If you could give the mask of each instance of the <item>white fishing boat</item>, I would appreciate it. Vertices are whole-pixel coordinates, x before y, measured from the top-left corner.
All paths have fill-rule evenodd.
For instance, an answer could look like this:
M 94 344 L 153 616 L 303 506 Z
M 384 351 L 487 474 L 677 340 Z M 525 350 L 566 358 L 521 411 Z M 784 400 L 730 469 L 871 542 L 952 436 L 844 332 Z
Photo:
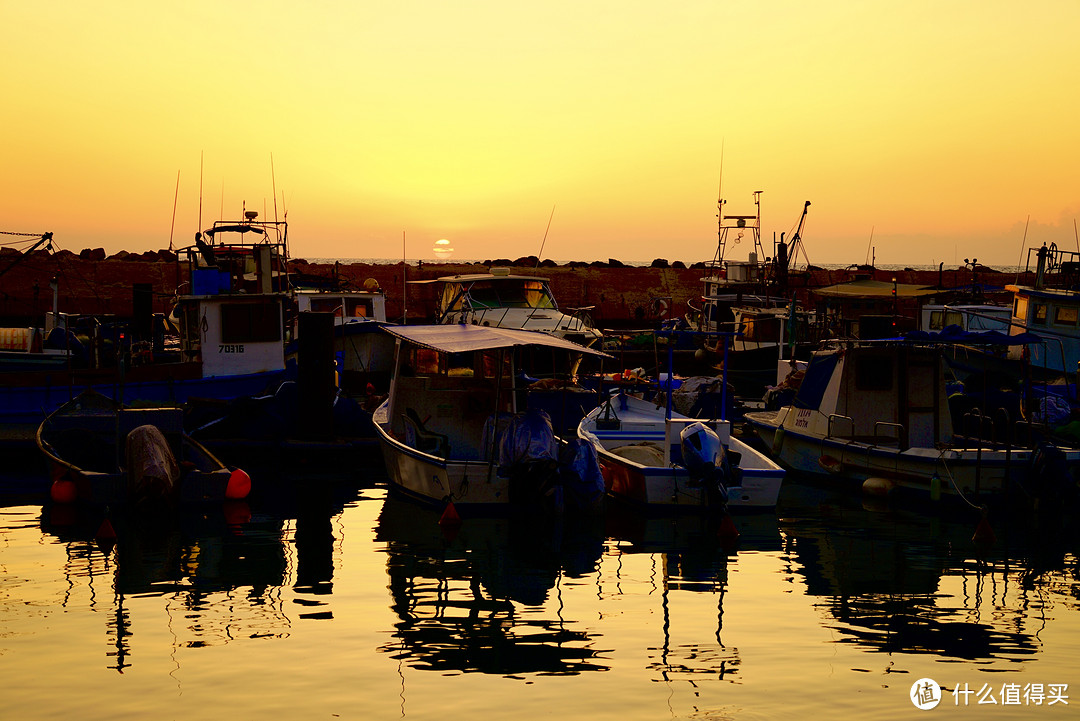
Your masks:
M 587 347 L 599 341 L 603 334 L 594 327 L 588 313 L 591 308 L 576 308 L 569 314 L 560 311 L 546 278 L 511 274 L 508 268 L 495 267 L 490 273 L 468 274 L 442 277 L 432 280 L 409 282 L 414 283 L 442 283 L 436 307 L 436 324 L 456 324 L 463 323 L 494 327 L 545 332 Z
M 258 221 L 255 211 L 247 211 L 242 221 L 220 222 L 197 234 L 194 246 L 181 250 L 177 276 L 188 278 L 179 285 L 170 316 L 153 313 L 150 292 L 135 293 L 133 322 L 124 324 L 111 317 L 102 318 L 59 313 L 55 307 L 49 318 L 60 338 L 55 347 L 64 348 L 60 366 L 31 371 L 14 364 L 15 373 L 0 372 L 0 424 L 15 431 L 19 441 L 30 442 L 43 417 L 90 387 L 124 404 L 179 406 L 194 398 L 230 399 L 257 394 L 281 382 L 285 376 L 286 311 L 291 305 L 286 268 L 285 221 Z M 165 345 L 165 327 L 178 336 L 177 346 L 170 348 Z M 1 372 L 10 359 L 0 358 Z
M 960 403 L 961 395 L 950 399 L 947 389 L 943 349 L 924 333 L 924 343 L 890 341 L 850 343 L 815 353 L 792 401 L 778 410 L 746 413 L 744 418 L 770 449 L 774 459 L 790 470 L 862 483 L 866 491 L 887 494 L 895 490 L 929 493 L 931 498 L 962 496 L 969 501 L 1012 491 L 1015 498 L 1046 496 L 1075 489 L 1080 450 L 1039 443 L 1039 430 L 1019 414 L 1019 398 L 1010 411 L 1003 406 L 979 407 Z M 1009 342 L 1009 336 L 992 332 L 987 336 L 949 334 L 949 342 Z
M 689 418 L 665 406 L 663 393 L 659 404 L 621 393 L 585 415 L 578 427 L 578 436 L 592 443 L 598 455 L 607 493 L 616 498 L 652 510 L 702 509 L 747 508 L 767 509 L 775 507 L 785 471 L 765 455 L 732 435 L 730 422 L 724 420 Z
M 388 388 L 393 359 L 394 340 L 379 329 L 387 323 L 385 295 L 374 279 L 368 279 L 361 290 L 342 288 L 335 285 L 329 288 L 295 287 L 293 294 L 297 311 L 290 328 L 291 341 L 286 347 L 286 360 L 293 361 L 298 357 L 299 316 L 305 312 L 328 313 L 334 314 L 333 348 L 339 373 L 338 386 L 343 392 L 358 397 L 364 395 L 369 385 L 382 394 Z
M 595 476 L 587 469 L 592 447 L 582 443 L 558 444 L 547 415 L 528 406 L 526 382 L 522 374 L 529 352 L 602 355 L 601 353 L 545 333 L 464 324 L 446 325 L 388 326 L 383 330 L 396 338 L 395 368 L 388 399 L 374 412 L 375 433 L 382 449 L 391 487 L 409 497 L 441 508 L 451 503 L 460 511 L 507 509 L 511 507 L 593 508 L 604 493 L 597 468 Z M 577 464 L 582 468 L 570 482 L 564 470 Z

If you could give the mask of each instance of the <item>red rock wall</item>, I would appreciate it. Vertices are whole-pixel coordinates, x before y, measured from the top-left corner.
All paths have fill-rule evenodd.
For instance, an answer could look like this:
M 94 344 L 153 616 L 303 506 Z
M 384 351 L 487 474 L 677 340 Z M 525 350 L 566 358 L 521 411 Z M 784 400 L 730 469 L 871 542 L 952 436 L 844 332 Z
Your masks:
M 39 251 L 27 257 L 11 252 L 0 254 L 0 272 L 12 268 L 0 277 L 0 324 L 10 325 L 36 323 L 53 304 L 49 282 L 56 276 L 60 285 L 60 311 L 131 316 L 134 283 L 149 283 L 153 286 L 155 312 L 168 312 L 177 288 L 187 281 L 186 272 L 176 261 L 161 260 L 161 254 L 120 254 L 106 260 L 88 250 L 78 256 L 66 250 L 55 254 Z M 542 267 L 531 264 L 509 264 L 512 273 L 531 274 L 549 278 L 553 292 L 562 309 L 595 305 L 592 315 L 600 327 L 654 327 L 660 317 L 655 311 L 654 299 L 667 297 L 672 315 L 685 313 L 687 300 L 699 305 L 702 268 L 640 267 L 610 267 L 606 264 Z M 339 278 L 360 289 L 367 278 L 375 278 L 386 294 L 388 318 L 401 319 L 403 280 L 420 280 L 461 273 L 487 272 L 487 267 L 475 264 L 429 263 L 408 266 L 403 274 L 402 263 L 390 264 L 349 264 L 336 267 Z M 893 271 L 856 269 L 818 270 L 792 277 L 791 287 L 801 303 L 812 302 L 809 290 L 853 279 L 856 273 L 871 273 L 878 280 L 933 286 L 957 287 L 973 282 L 971 271 L 961 268 L 942 271 Z M 410 323 L 428 318 L 433 311 L 437 284 L 407 285 L 406 302 Z M 1017 275 L 981 270 L 974 279 L 981 284 L 999 287 L 1017 281 Z M 336 266 L 293 261 L 292 270 L 309 275 L 331 278 Z M 1020 282 L 1031 283 L 1031 274 L 1021 275 Z

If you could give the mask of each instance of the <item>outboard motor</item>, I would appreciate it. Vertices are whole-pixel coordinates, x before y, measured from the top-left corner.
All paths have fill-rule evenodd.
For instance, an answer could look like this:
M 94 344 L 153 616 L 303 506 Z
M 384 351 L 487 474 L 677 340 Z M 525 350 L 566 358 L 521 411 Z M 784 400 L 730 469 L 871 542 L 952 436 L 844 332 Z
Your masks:
M 680 433 L 681 446 L 684 464 L 690 475 L 690 485 L 705 487 L 709 504 L 722 509 L 727 503 L 727 484 L 731 481 L 732 471 L 726 455 L 726 450 L 715 432 L 703 423 L 695 422 L 686 426 Z
M 511 503 L 522 508 L 545 508 L 550 511 L 562 511 L 564 503 L 563 491 L 558 472 L 558 445 L 555 439 L 550 418 L 544 410 L 530 409 L 524 413 L 514 416 L 501 436 L 498 454 L 498 470 L 500 474 L 510 479 L 509 491 Z

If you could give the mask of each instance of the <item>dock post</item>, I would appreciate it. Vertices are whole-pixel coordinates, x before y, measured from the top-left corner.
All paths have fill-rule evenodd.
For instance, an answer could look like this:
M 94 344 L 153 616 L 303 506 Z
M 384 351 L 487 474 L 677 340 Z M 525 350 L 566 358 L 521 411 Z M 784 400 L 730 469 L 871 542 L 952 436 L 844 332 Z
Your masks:
M 334 345 L 334 331 L 335 315 L 331 313 L 305 311 L 300 313 L 298 319 L 298 348 L 297 377 L 299 401 L 300 425 L 305 436 L 325 438 L 333 434 L 332 416 L 334 399 L 336 395 Z

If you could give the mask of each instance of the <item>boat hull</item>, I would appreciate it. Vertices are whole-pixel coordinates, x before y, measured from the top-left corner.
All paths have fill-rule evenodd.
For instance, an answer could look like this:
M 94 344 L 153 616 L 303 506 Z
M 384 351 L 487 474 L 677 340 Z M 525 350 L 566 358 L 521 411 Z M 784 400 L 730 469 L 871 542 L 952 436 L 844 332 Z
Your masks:
M 681 509 L 696 510 L 731 508 L 770 509 L 776 506 L 785 471 L 763 454 L 730 435 L 730 426 L 724 421 L 716 422 L 718 436 L 730 457 L 738 458 L 737 485 L 732 478 L 725 481 L 727 493 L 726 505 L 711 497 L 706 487 L 694 481 L 688 468 L 668 461 L 681 459 L 677 430 L 696 420 L 672 413 L 672 439 L 668 438 L 666 412 L 653 403 L 630 397 L 623 397 L 611 407 L 598 408 L 588 414 L 579 426 L 578 436 L 591 442 L 596 449 L 607 493 L 612 497 L 644 508 L 668 511 Z M 616 428 L 603 428 L 605 414 L 618 416 Z M 664 452 L 665 443 L 672 443 L 666 458 Z
M 888 482 L 881 488 L 915 492 L 973 499 L 985 496 L 999 496 L 1018 484 L 1028 483 L 1038 451 L 1028 448 L 1006 450 L 986 448 L 944 449 L 918 447 L 905 449 L 807 434 L 769 422 L 770 413 L 749 413 L 746 420 L 780 465 L 788 469 L 816 476 L 865 484 L 870 479 L 882 479 Z M 1075 469 L 1080 463 L 1080 451 L 1070 449 L 1063 451 L 1068 468 Z
M 84 391 L 92 389 L 124 405 L 181 405 L 193 398 L 230 399 L 259 394 L 285 379 L 285 371 L 272 371 L 232 376 L 200 377 L 197 368 L 189 368 L 182 364 L 132 369 L 122 379 L 115 371 L 103 372 L 94 371 L 22 374 L 17 383 L 13 378 L 0 384 L 0 426 L 25 429 L 25 441 L 32 442 L 33 432 L 43 418 Z
M 389 433 L 382 423 L 375 422 L 375 433 L 382 452 L 391 489 L 426 505 L 442 508 L 452 501 L 457 508 L 473 511 L 488 511 L 508 508 L 510 502 L 509 479 L 499 477 L 492 464 L 481 460 L 467 461 L 445 460 L 411 447 Z

